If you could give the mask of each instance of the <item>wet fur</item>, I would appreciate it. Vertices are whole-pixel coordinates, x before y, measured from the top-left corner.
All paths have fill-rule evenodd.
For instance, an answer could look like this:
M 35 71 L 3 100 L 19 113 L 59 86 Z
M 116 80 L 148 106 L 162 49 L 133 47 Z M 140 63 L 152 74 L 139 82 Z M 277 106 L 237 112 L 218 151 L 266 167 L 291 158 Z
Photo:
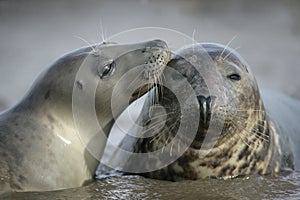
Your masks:
M 235 103 L 227 105 L 217 105 L 217 116 L 225 120 L 224 128 L 217 143 L 208 155 L 202 158 L 199 150 L 202 140 L 205 135 L 205 131 L 200 126 L 194 142 L 189 149 L 176 161 L 164 168 L 141 174 L 147 177 L 166 180 L 196 179 L 208 177 L 235 177 L 240 175 L 277 173 L 284 168 L 295 168 L 294 156 L 292 150 L 282 147 L 288 146 L 288 142 L 284 140 L 280 141 L 280 135 L 285 134 L 278 131 L 278 125 L 266 111 L 255 78 L 246 63 L 235 51 L 221 45 L 216 44 L 195 44 L 193 48 L 200 45 L 206 50 L 211 58 L 218 65 L 218 70 L 226 72 L 228 65 L 234 65 L 242 71 L 242 79 L 246 79 L 241 84 L 228 81 L 225 82 L 226 91 L 229 101 Z M 167 120 L 160 123 L 165 124 L 162 130 L 156 131 L 156 127 L 162 117 L 160 113 L 154 113 L 153 117 L 159 119 L 153 120 L 149 116 L 149 108 L 151 104 L 145 104 L 142 113 L 142 117 L 139 123 L 144 126 L 143 133 L 157 131 L 155 137 L 137 139 L 127 136 L 123 142 L 123 145 L 132 142 L 134 152 L 146 153 L 161 149 L 170 142 L 175 135 L 179 125 L 180 112 L 180 108 L 173 93 L 164 87 L 159 96 L 159 103 L 166 109 L 167 115 Z M 180 53 L 172 59 L 169 65 L 185 76 L 195 91 L 197 95 L 203 93 L 203 87 L 206 87 L 198 73 L 190 64 L 185 62 L 181 57 Z M 191 51 L 191 46 L 181 52 L 188 55 Z M 158 162 L 152 158 L 148 162 Z M 179 146 L 174 146 L 171 150 L 175 149 L 180 148 Z M 127 163 L 130 167 L 130 158 Z M 227 113 L 222 108 L 226 107 Z M 141 163 L 141 165 L 147 165 L 147 163 Z
M 89 65 L 87 71 L 90 75 L 89 80 L 99 81 L 95 95 L 95 108 L 99 124 L 103 127 L 104 134 L 108 134 L 114 121 L 111 111 L 111 94 L 113 87 L 122 75 L 137 66 L 143 65 L 145 69 L 135 76 L 136 80 L 140 81 L 146 78 L 140 74 L 145 73 L 152 75 L 148 79 L 153 80 L 155 84 L 162 68 L 168 60 L 168 49 L 163 41 L 150 41 L 143 43 L 124 45 L 99 44 L 94 47 L 81 48 L 60 58 L 41 74 L 25 97 L 15 106 L 0 115 L 0 194 L 7 191 L 22 191 L 55 190 L 81 186 L 93 178 L 98 162 L 98 160 L 90 153 L 89 144 L 96 141 L 99 149 L 104 149 L 105 141 L 91 140 L 84 144 L 75 125 L 72 94 L 74 88 L 80 91 L 82 96 L 87 96 L 87 89 L 84 80 L 76 81 L 76 75 L 82 63 L 88 56 L 97 61 L 97 65 Z M 102 80 L 97 70 L 105 68 L 105 59 L 113 59 L 117 67 L 112 75 Z M 125 90 L 118 91 L 119 111 L 124 110 L 128 104 L 127 95 L 131 95 Z M 144 94 L 151 87 L 148 86 L 132 99 L 133 100 Z M 144 50 L 147 46 L 159 48 L 154 49 Z M 128 83 L 135 83 L 132 79 Z

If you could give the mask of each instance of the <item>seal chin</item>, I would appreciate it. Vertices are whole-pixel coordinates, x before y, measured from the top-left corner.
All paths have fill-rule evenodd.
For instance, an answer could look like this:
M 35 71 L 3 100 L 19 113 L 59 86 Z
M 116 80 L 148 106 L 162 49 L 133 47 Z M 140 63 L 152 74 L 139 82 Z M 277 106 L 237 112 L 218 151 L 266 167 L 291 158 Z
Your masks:
M 144 76 L 143 78 L 148 82 L 135 90 L 131 96 L 130 100 L 129 98 L 129 103 L 131 103 L 142 96 L 149 91 L 154 87 L 158 87 L 161 80 L 159 78 L 162 73 L 164 68 L 169 62 L 171 58 L 171 53 L 167 46 L 165 42 L 159 40 L 155 40 L 153 41 L 157 43 L 157 51 L 153 53 L 152 57 L 149 57 L 148 61 L 146 63 L 145 61 L 144 70 Z

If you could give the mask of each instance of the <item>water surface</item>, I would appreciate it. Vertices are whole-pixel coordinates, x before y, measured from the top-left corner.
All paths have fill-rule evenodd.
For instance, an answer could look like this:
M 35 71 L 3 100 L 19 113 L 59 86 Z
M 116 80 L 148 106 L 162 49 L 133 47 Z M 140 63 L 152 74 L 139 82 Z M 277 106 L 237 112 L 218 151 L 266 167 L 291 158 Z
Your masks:
M 58 200 L 63 199 L 77 200 L 78 199 L 97 199 L 101 200 L 108 199 L 160 199 L 164 200 L 177 199 L 228 199 L 295 199 L 295 200 L 300 198 L 300 172 L 294 172 L 292 173 L 287 173 L 276 176 L 260 176 L 254 175 L 225 180 L 211 179 L 210 178 L 196 181 L 189 181 L 171 182 L 148 179 L 138 176 L 110 177 L 96 181 L 84 187 L 65 190 L 52 192 L 16 193 L 7 195 L 2 199 L 49 199 L 49 198 Z

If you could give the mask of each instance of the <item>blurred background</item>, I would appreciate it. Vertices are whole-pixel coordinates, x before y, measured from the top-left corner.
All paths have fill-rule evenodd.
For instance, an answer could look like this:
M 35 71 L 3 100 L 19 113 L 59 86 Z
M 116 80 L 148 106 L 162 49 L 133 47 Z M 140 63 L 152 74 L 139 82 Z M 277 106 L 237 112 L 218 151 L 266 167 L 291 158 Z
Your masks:
M 231 47 L 236 48 L 251 66 L 261 87 L 280 90 L 300 99 L 300 83 L 299 79 L 300 69 L 300 1 L 285 0 L 245 1 L 238 0 L 216 1 L 207 0 L 203 1 L 197 0 L 119 0 L 104 1 L 90 0 L 83 1 L 75 0 L 54 0 L 50 1 L 32 0 L 0 0 L 0 110 L 7 108 L 21 99 L 40 72 L 53 62 L 57 58 L 67 52 L 86 45 L 86 44 L 73 36 L 79 36 L 91 42 L 101 42 L 101 20 L 107 36 L 129 29 L 148 26 L 157 26 L 176 30 L 191 36 L 196 30 L 195 39 L 200 42 L 216 42 L 225 44 L 235 36 L 235 40 L 231 43 Z

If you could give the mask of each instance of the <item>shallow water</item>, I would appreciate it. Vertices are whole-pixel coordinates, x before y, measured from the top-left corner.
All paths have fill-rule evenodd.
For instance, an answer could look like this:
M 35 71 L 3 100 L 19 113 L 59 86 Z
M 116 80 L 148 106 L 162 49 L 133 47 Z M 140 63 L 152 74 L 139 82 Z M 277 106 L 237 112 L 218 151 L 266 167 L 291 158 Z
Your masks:
M 163 199 L 167 200 L 172 199 L 253 199 L 300 199 L 300 172 L 292 172 L 294 173 L 281 174 L 277 176 L 257 176 L 257 175 L 241 177 L 227 180 L 207 179 L 192 181 L 171 182 L 148 179 L 138 176 L 109 177 L 101 180 L 96 181 L 84 187 L 65 190 L 52 192 L 40 192 L 18 193 L 8 194 L 0 198 L 3 199 L 58 199 L 71 199 L 75 200 L 80 199 L 149 199 Z
M 189 35 L 196 29 L 196 39 L 201 42 L 213 41 L 225 44 L 236 35 L 231 47 L 242 47 L 238 50 L 248 62 L 252 68 L 260 86 L 266 88 L 278 89 L 300 99 L 300 83 L 299 79 L 300 69 L 299 57 L 300 53 L 300 1 L 279 1 L 275 0 L 267 1 L 247 1 L 233 0 L 216 2 L 192 0 L 186 1 L 172 0 L 150 1 L 152 0 L 126 1 L 83 1 L 7 1 L 0 0 L 0 110 L 11 106 L 21 99 L 39 73 L 55 59 L 66 52 L 86 44 L 72 36 L 76 35 L 81 36 L 90 41 L 100 41 L 100 18 L 109 35 L 132 28 L 146 26 L 158 26 L 175 29 Z M 96 181 L 84 187 L 52 192 L 42 192 L 14 193 L 1 196 L 0 199 L 147 199 L 300 199 L 300 171 L 272 176 L 256 176 L 242 177 L 230 180 L 207 179 L 194 181 L 170 182 L 147 179 L 137 176 L 111 177 Z

